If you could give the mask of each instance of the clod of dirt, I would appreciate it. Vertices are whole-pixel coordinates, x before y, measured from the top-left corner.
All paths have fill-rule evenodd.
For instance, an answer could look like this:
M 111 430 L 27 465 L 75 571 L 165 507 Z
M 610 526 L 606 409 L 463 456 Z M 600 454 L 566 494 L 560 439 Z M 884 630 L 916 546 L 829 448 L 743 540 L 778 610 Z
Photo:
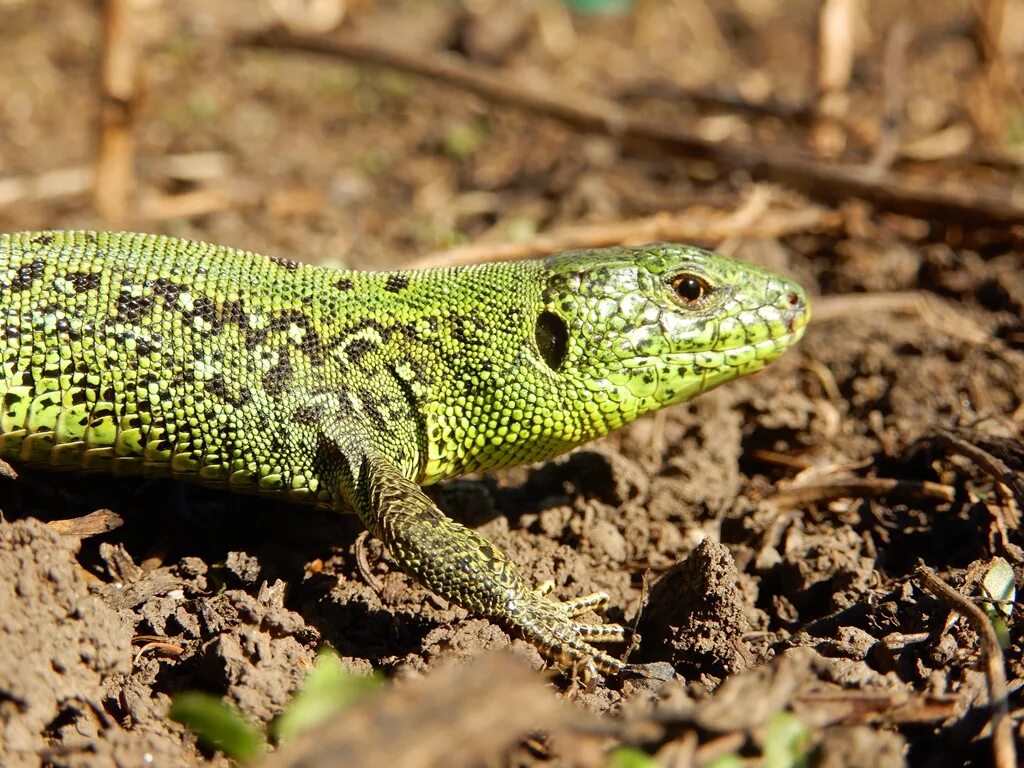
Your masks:
M 751 663 L 750 655 L 741 638 L 750 628 L 744 609 L 742 593 L 738 586 L 738 573 L 730 552 L 725 546 L 705 539 L 693 551 L 652 586 L 648 606 L 640 622 L 639 630 L 643 638 L 641 649 L 642 659 L 669 660 L 680 673 L 688 676 L 711 675 L 721 676 L 746 669 Z
M 282 607 L 278 590 L 264 589 L 258 598 L 240 590 L 230 590 L 206 601 L 201 616 L 205 633 L 215 636 L 215 640 L 203 649 L 204 661 L 219 685 L 225 686 L 227 697 L 251 718 L 266 723 L 287 706 L 292 694 L 312 667 L 314 652 L 309 630 L 299 615 Z
M 242 585 L 250 586 L 256 583 L 259 577 L 260 565 L 257 558 L 245 552 L 232 551 L 228 553 L 225 563 L 225 569 L 230 574 Z
M 131 629 L 111 608 L 89 594 L 74 556 L 77 543 L 52 532 L 43 523 L 31 519 L 0 525 L 0 721 L 0 750 L 6 766 L 39 765 L 39 753 L 50 746 L 49 738 L 69 729 L 83 735 L 97 730 L 96 713 L 101 711 L 112 677 L 131 671 Z
M 818 768 L 874 768 L 905 765 L 904 756 L 907 747 L 905 739 L 898 733 L 859 725 L 848 727 L 827 728 L 822 742 L 815 751 L 816 760 L 813 764 Z
M 636 463 L 620 452 L 612 449 L 609 445 L 599 443 L 570 455 L 559 472 L 573 478 L 573 482 L 587 495 L 595 497 L 608 504 L 621 505 L 635 499 L 643 499 L 647 496 L 649 484 L 647 473 Z
M 497 654 L 483 655 L 467 665 L 449 665 L 407 685 L 389 687 L 372 694 L 320 726 L 297 738 L 260 764 L 262 768 L 291 768 L 299 765 L 316 768 L 338 765 L 343 754 L 343 764 L 369 768 L 401 766 L 460 768 L 481 765 L 507 764 L 500 758 L 519 741 L 540 728 L 552 734 L 589 722 L 588 716 L 556 697 L 521 661 Z
M 653 437 L 651 442 L 661 442 L 665 447 L 663 466 L 650 485 L 649 515 L 658 519 L 676 520 L 718 516 L 733 504 L 740 488 L 738 463 L 742 448 L 742 418 L 734 404 L 734 395 L 725 389 L 708 394 L 685 407 L 691 412 L 669 413 L 664 417 L 664 431 L 660 438 Z M 644 450 L 640 445 L 632 450 Z

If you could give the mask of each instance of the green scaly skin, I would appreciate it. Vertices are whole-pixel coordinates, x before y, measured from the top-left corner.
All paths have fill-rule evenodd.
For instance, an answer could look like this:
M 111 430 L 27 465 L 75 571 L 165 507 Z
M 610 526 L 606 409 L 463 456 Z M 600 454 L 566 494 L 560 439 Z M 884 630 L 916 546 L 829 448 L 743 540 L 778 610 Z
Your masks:
M 509 558 L 480 536 L 446 517 L 419 488 L 448 477 L 551 458 L 663 406 L 679 403 L 726 381 L 757 371 L 800 339 L 809 315 L 801 287 L 763 270 L 691 247 L 667 244 L 565 253 L 542 260 L 407 272 L 344 272 L 163 236 L 93 232 L 38 232 L 0 236 L 0 457 L 16 462 L 118 474 L 167 475 L 344 510 L 355 510 L 403 568 L 436 594 L 516 630 L 559 664 L 580 664 L 587 675 L 621 672 L 624 663 L 592 647 L 590 642 L 623 639 L 621 626 L 581 624 L 575 617 L 608 601 L 601 593 L 560 603 L 526 584 Z

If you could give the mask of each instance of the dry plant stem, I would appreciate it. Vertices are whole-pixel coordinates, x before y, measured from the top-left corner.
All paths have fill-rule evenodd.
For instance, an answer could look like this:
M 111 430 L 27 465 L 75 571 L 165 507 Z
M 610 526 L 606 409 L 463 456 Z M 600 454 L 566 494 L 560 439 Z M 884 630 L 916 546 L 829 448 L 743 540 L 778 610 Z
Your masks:
M 809 105 L 800 103 L 788 103 L 770 99 L 759 101 L 749 101 L 737 92 L 710 87 L 689 86 L 662 80 L 651 80 L 621 87 L 614 91 L 614 98 L 619 101 L 634 99 L 656 99 L 671 102 L 687 101 L 697 108 L 713 110 L 725 110 L 749 114 L 754 117 L 773 117 L 799 124 L 805 125 L 812 120 L 813 110 Z
M 711 217 L 703 206 L 700 211 L 675 214 L 664 212 L 646 218 L 603 224 L 593 224 L 565 227 L 517 243 L 493 243 L 481 242 L 427 254 L 406 264 L 409 269 L 470 264 L 496 260 L 510 260 L 532 258 L 566 250 L 658 241 L 681 241 L 713 244 L 728 238 L 753 239 L 771 239 L 799 232 L 837 228 L 841 222 L 837 213 L 812 206 L 797 210 L 767 211 L 753 221 L 739 222 L 727 215 Z
M 885 107 L 882 130 L 869 165 L 872 170 L 880 175 L 888 171 L 898 154 L 900 147 L 900 138 L 901 116 L 905 99 L 905 69 L 906 55 L 911 39 L 910 25 L 901 19 L 891 30 L 886 41 L 883 75 L 883 86 L 885 97 Z
M 1013 723 L 1009 716 L 1007 701 L 1007 684 L 1002 650 L 991 622 L 980 607 L 941 580 L 931 569 L 922 565 L 916 571 L 917 579 L 925 589 L 966 619 L 979 638 L 981 650 L 984 658 L 990 705 L 994 763 L 995 768 L 1014 768 L 1018 765 L 1013 733 Z
M 859 0 L 824 0 L 819 16 L 818 87 L 819 98 L 816 111 L 819 118 L 812 131 L 812 144 L 818 154 L 831 157 L 837 156 L 844 148 L 845 140 L 841 122 L 847 111 L 849 100 L 848 89 L 854 63 L 854 43 L 853 36 Z
M 831 501 L 846 498 L 870 498 L 886 496 L 932 499 L 948 503 L 955 499 L 955 487 L 927 481 L 919 482 L 900 480 L 889 478 L 842 478 L 837 480 L 785 488 L 767 499 L 779 508 Z
M 632 150 L 699 158 L 712 162 L 725 171 L 744 170 L 754 178 L 786 185 L 816 199 L 834 203 L 849 198 L 860 198 L 888 211 L 944 222 L 968 224 L 1024 224 L 1024 207 L 999 188 L 937 189 L 934 185 L 912 184 L 892 173 L 877 177 L 868 167 L 821 163 L 813 158 L 747 144 L 714 141 L 672 125 L 646 120 L 608 99 L 574 94 L 549 84 L 543 88 L 526 88 L 511 82 L 506 72 L 482 70 L 453 55 L 439 53 L 423 56 L 366 41 L 334 36 L 330 39 L 298 36 L 279 30 L 269 30 L 239 37 L 237 43 L 244 47 L 297 51 L 388 67 L 425 77 L 471 92 L 492 102 L 516 107 L 559 120 L 573 128 L 616 137 Z
M 369 537 L 369 531 L 362 531 L 357 537 L 354 546 L 357 568 L 365 582 L 379 595 L 383 595 L 384 591 L 383 583 L 373 574 L 372 569 L 367 556 L 366 547 L 366 543 Z
M 976 45 L 984 66 L 984 74 L 980 81 L 974 105 L 970 111 L 978 128 L 992 145 L 998 146 L 1005 141 L 1008 110 L 1020 108 L 1024 95 L 1015 82 L 1015 74 L 1010 55 L 1003 49 L 1002 42 L 1007 0 L 974 0 L 973 5 L 977 17 L 975 33 Z
M 21 202 L 37 202 L 76 196 L 85 194 L 93 188 L 97 170 L 93 167 L 77 166 L 43 172 L 38 174 L 0 178 L 0 207 Z
M 98 213 L 111 225 L 118 225 L 128 218 L 130 197 L 134 183 L 134 170 L 135 144 L 132 127 L 135 108 L 137 75 L 136 70 L 137 59 L 129 21 L 131 9 L 129 0 L 105 0 L 103 7 L 103 45 L 101 57 L 100 95 L 101 109 L 99 146 L 94 183 L 94 200 Z
M 793 469 L 800 471 L 812 468 L 814 464 L 807 460 L 800 457 L 766 449 L 754 449 L 750 454 L 752 457 L 764 462 Z

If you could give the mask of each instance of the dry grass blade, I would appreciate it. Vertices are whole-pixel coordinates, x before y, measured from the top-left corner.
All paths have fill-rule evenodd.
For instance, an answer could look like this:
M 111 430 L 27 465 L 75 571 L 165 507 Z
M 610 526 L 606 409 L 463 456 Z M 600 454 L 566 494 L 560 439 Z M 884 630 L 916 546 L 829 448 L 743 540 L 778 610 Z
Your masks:
M 409 263 L 407 268 L 423 268 L 471 264 L 489 261 L 534 258 L 566 250 L 663 241 L 715 243 L 727 238 L 770 239 L 794 233 L 836 228 L 840 223 L 840 215 L 816 206 L 809 206 L 800 209 L 764 210 L 744 221 L 735 218 L 744 208 L 727 215 L 709 214 L 705 206 L 700 209 L 676 214 L 664 212 L 645 218 L 602 224 L 591 224 L 566 227 L 517 243 L 493 243 L 481 242 L 427 254 Z
M 814 299 L 812 322 L 824 323 L 860 314 L 887 313 L 918 316 L 930 327 L 949 336 L 971 344 L 981 344 L 991 341 L 991 335 L 964 315 L 963 311 L 937 296 L 923 291 L 908 291 L 855 294 L 840 294 Z

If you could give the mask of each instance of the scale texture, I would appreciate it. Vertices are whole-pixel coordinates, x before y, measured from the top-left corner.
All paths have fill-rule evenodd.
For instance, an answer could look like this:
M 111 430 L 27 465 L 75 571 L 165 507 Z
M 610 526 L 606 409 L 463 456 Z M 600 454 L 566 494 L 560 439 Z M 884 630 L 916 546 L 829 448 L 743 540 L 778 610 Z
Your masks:
M 624 664 L 589 643 L 623 638 L 622 627 L 581 623 L 575 617 L 607 602 L 600 593 L 559 603 L 526 584 L 506 556 L 474 532 L 447 518 L 419 488 L 456 475 L 548 459 L 661 407 L 681 402 L 734 378 L 759 370 L 801 337 L 809 315 L 801 287 L 767 271 L 691 247 L 669 244 L 572 252 L 540 260 L 406 272 L 362 272 L 326 269 L 223 247 L 153 235 L 94 232 L 36 232 L 0 236 L 0 456 L 12 462 L 72 470 L 100 470 L 120 475 L 170 475 L 240 491 L 253 491 L 357 513 L 403 568 L 439 595 L 520 632 L 558 664 L 581 664 L 586 674 L 619 672 Z

